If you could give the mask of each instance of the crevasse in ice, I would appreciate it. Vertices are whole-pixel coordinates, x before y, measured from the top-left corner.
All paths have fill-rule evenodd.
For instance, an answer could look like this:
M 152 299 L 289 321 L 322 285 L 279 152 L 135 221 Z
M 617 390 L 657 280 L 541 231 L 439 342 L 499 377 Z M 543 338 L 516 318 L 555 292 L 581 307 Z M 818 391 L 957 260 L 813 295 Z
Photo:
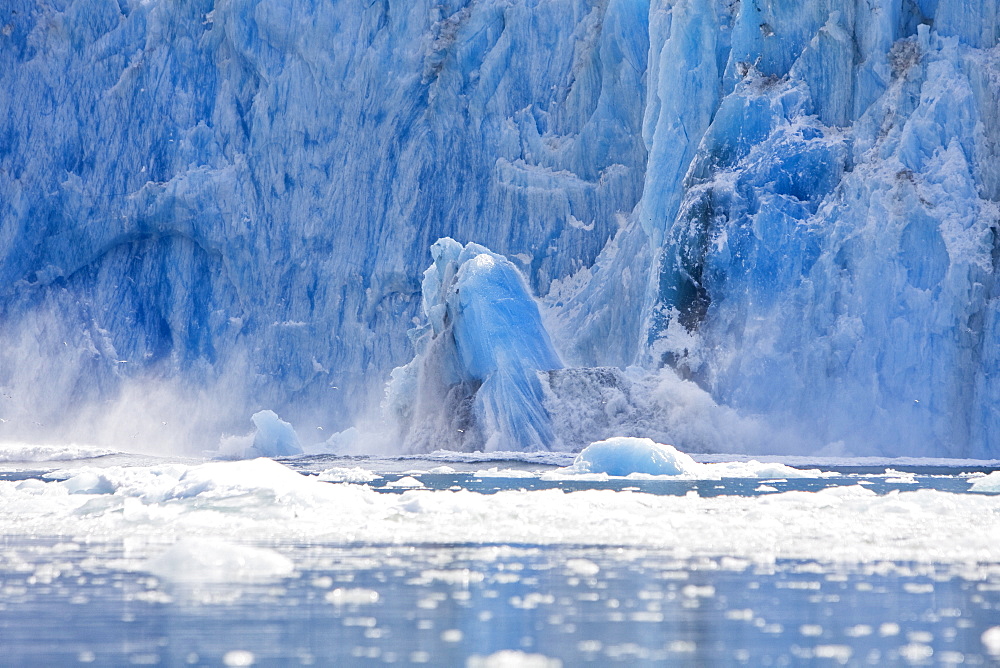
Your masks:
M 629 379 L 669 371 L 710 398 L 703 403 L 782 430 L 785 450 L 957 456 L 996 455 L 1000 399 L 996 270 L 1000 190 L 1000 5 L 997 0 L 607 0 L 389 0 L 364 5 L 306 0 L 65 0 L 44 4 L 13 0 L 0 8 L 0 108 L 0 250 L 0 416 L 5 434 L 24 435 L 71 421 L 101 435 L 154 443 L 165 433 L 239 433 L 250 414 L 269 407 L 294 424 L 344 429 L 379 392 L 388 372 L 414 355 L 404 334 L 421 315 L 419 278 L 435 238 L 482 243 L 500 267 L 516 266 L 543 301 L 541 319 L 567 367 L 631 369 Z M 490 419 L 501 437 L 538 445 L 553 425 L 528 381 Z M 733 450 L 752 447 L 736 429 L 719 442 L 670 438 L 677 446 Z M 452 427 L 442 415 L 440 437 L 456 446 Z

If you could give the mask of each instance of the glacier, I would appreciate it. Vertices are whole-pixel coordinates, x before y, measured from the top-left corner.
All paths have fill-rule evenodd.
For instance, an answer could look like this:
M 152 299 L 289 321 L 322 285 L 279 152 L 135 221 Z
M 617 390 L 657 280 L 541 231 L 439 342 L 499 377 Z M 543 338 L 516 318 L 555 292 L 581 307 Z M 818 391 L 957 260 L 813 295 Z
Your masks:
M 368 3 L 237 0 L 10 0 L 0 13 L 0 161 L 0 438 L 21 441 L 69 433 L 79 440 L 160 451 L 215 447 L 221 434 L 243 433 L 248 416 L 269 408 L 293 425 L 304 447 L 375 413 L 393 368 L 411 368 L 409 391 L 395 372 L 385 404 L 412 411 L 404 421 L 409 449 L 569 448 L 612 436 L 649 436 L 686 450 L 968 457 L 997 457 L 1000 362 L 996 273 L 1000 259 L 1000 2 L 996 0 L 601 0 L 383 0 Z M 438 344 L 425 269 L 440 264 L 428 248 L 444 237 L 494 263 L 490 286 L 508 285 L 528 319 L 456 319 Z M 415 395 L 417 365 L 426 371 L 430 349 L 438 349 L 438 394 Z M 482 342 L 484 357 L 464 351 Z

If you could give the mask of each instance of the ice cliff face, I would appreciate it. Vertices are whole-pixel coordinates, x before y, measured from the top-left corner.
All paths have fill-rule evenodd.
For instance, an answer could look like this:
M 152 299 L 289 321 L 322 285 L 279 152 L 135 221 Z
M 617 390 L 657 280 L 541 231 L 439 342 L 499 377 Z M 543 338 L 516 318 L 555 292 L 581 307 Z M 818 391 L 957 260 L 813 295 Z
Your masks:
M 995 2 L 809 2 L 680 2 L 652 8 L 644 136 L 649 153 L 643 198 L 635 210 L 633 227 L 622 233 L 586 275 L 566 282 L 550 295 L 556 313 L 554 329 L 572 342 L 566 360 L 576 364 L 623 363 L 612 354 L 602 355 L 594 342 L 609 336 L 634 337 L 636 359 L 649 369 L 668 364 L 710 392 L 714 399 L 745 414 L 766 416 L 775 424 L 798 427 L 795 448 L 882 454 L 997 455 L 997 289 L 1000 108 L 1000 6 Z M 646 285 L 636 288 L 636 237 L 647 237 L 652 251 Z M 608 316 L 622 293 L 644 301 L 641 320 Z
M 672 367 L 727 409 L 801 428 L 792 449 L 841 448 L 859 453 L 997 456 L 1000 363 L 995 276 L 1000 178 L 1000 4 L 995 0 L 732 1 L 537 0 L 322 2 L 307 0 L 11 1 L 0 12 L 0 131 L 0 415 L 9 434 L 63 421 L 80 406 L 89 427 L 123 396 L 143 407 L 107 421 L 113 426 L 141 412 L 144 438 L 155 438 L 172 405 L 200 429 L 241 428 L 250 413 L 268 407 L 297 425 L 346 426 L 393 368 L 413 355 L 404 332 L 421 319 L 419 275 L 431 260 L 426 249 L 440 236 L 481 243 L 512 260 L 544 303 L 542 316 L 565 363 L 573 366 Z M 537 394 L 512 411 L 531 415 Z M 698 446 L 737 449 L 745 444 L 729 442 Z
M 269 407 L 296 423 L 343 426 L 373 393 L 377 396 L 390 369 L 412 354 L 405 333 L 416 314 L 428 246 L 442 235 L 482 242 L 516 259 L 536 290 L 591 263 L 640 196 L 646 151 L 641 139 L 647 8 L 635 2 L 448 2 L 416 0 L 332 3 L 307 0 L 59 1 L 11 0 L 0 11 L 0 249 L 0 417 L 22 425 L 59 423 L 82 402 L 126 395 L 152 416 L 189 397 L 172 427 L 196 414 L 219 428 L 243 429 L 250 411 Z M 160 417 L 150 418 L 151 438 L 159 438 Z

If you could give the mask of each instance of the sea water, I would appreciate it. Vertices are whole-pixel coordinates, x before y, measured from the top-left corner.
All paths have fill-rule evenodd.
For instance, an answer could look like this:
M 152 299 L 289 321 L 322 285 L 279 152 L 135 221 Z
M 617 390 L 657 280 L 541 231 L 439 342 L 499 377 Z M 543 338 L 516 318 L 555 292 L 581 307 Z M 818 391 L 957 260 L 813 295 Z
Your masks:
M 409 665 L 575 665 L 593 663 L 704 665 L 995 665 L 1000 659 L 1000 496 L 970 491 L 996 463 L 832 461 L 795 463 L 800 476 L 768 477 L 770 464 L 739 463 L 744 477 L 575 476 L 558 467 L 573 458 L 551 455 L 511 459 L 441 454 L 415 458 L 300 457 L 282 461 L 200 463 L 113 455 L 70 462 L 7 463 L 0 477 L 4 529 L 0 565 L 0 633 L 4 665 Z

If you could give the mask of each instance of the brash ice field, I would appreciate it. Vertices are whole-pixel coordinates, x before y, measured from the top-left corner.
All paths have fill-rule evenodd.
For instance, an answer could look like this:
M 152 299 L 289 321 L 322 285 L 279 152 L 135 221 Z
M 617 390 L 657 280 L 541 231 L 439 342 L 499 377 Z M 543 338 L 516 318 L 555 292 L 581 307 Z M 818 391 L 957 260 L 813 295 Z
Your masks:
M 0 588 L 0 646 L 11 665 L 582 665 L 994 665 L 1000 658 L 1000 1 L 971 0 L 8 0 L 0 4 Z

